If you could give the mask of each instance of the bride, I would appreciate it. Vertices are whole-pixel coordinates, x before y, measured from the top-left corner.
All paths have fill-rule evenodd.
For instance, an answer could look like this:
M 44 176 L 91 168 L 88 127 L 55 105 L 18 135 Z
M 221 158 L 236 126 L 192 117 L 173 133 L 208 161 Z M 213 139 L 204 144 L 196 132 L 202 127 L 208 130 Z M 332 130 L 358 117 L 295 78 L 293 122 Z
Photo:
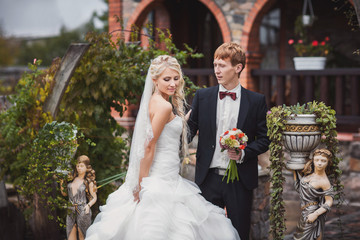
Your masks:
M 100 207 L 100 212 L 86 233 L 86 240 L 127 239 L 137 240 L 142 239 L 160 240 L 211 239 L 240 239 L 236 230 L 232 225 L 230 219 L 226 218 L 224 210 L 208 202 L 200 195 L 200 191 L 196 184 L 183 178 L 179 174 L 180 161 L 179 154 L 180 143 L 182 151 L 186 153 L 187 139 L 187 127 L 184 107 L 185 103 L 184 94 L 184 81 L 179 63 L 175 58 L 167 55 L 161 55 L 153 60 L 147 74 L 145 85 L 137 118 L 131 146 L 129 167 L 124 184 L 109 196 L 104 206 Z

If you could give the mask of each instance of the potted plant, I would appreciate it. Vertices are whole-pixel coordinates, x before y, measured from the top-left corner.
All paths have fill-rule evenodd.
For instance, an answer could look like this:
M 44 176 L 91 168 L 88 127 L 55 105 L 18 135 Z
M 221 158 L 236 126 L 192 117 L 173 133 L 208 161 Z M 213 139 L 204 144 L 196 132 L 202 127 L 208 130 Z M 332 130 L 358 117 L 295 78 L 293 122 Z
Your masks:
M 338 165 L 341 159 L 336 155 L 339 152 L 336 128 L 336 122 L 335 111 L 331 107 L 327 106 L 322 102 L 313 101 L 303 105 L 298 104 L 293 106 L 278 106 L 271 108 L 267 115 L 268 136 L 271 142 L 269 147 L 270 151 L 270 166 L 271 176 L 270 180 L 272 185 L 271 196 L 270 223 L 270 232 L 274 239 L 283 239 L 286 228 L 285 225 L 284 216 L 285 208 L 282 196 L 284 179 L 282 172 L 285 167 L 284 157 L 283 153 L 285 145 L 284 139 L 289 129 L 289 124 L 291 125 L 293 120 L 300 116 L 301 118 L 305 115 L 313 115 L 309 118 L 315 118 L 316 126 L 312 121 L 310 125 L 315 126 L 315 130 L 320 132 L 320 140 L 325 144 L 326 148 L 332 152 L 334 157 L 332 159 L 334 171 L 333 175 L 329 177 L 333 184 L 335 191 L 338 193 L 334 199 L 339 201 L 342 188 L 340 180 L 341 171 Z
M 286 168 L 293 170 L 299 170 L 303 169 L 311 151 L 315 149 L 319 145 L 321 137 L 321 134 L 319 125 L 316 121 L 316 116 L 313 111 L 312 107 L 312 103 L 305 105 L 300 106 L 299 102 L 297 105 L 291 106 L 282 106 L 287 115 L 285 125 L 285 130 L 283 133 L 283 143 L 285 148 L 290 151 L 290 155 L 291 159 L 286 163 Z
M 331 49 L 330 40 L 329 36 L 326 36 L 321 39 L 311 38 L 307 35 L 308 26 L 304 26 L 302 19 L 298 17 L 295 23 L 295 31 L 296 39 L 292 38 L 288 40 L 288 44 L 293 47 L 297 55 L 298 56 L 293 58 L 294 64 L 296 70 L 320 70 L 325 68 L 326 57 L 329 53 Z

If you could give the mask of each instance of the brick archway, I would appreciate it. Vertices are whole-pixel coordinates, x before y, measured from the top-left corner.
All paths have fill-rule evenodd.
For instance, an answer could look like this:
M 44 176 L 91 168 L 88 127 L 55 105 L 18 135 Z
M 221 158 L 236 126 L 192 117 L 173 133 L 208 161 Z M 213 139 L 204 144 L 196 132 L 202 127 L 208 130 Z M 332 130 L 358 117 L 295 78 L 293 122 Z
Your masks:
M 216 4 L 213 0 L 199 0 L 199 3 L 200 2 L 206 6 L 214 16 L 220 28 L 222 34 L 223 42 L 227 42 L 231 41 L 231 33 L 225 17 L 221 10 Z M 139 4 L 129 19 L 126 26 L 126 29 L 131 29 L 131 26 L 136 25 L 141 25 L 148 12 L 156 3 L 161 1 L 157 0 L 144 0 L 139 3 Z M 126 40 L 128 40 L 128 36 L 126 36 Z
M 260 47 L 259 30 L 262 18 L 276 2 L 278 0 L 257 0 L 248 15 L 245 21 L 242 31 L 242 36 L 240 42 L 241 46 L 247 54 L 247 60 L 246 67 L 241 75 L 241 81 L 243 86 L 249 89 L 257 91 L 257 87 L 254 80 L 251 77 L 251 69 L 259 69 L 262 57 L 260 53 Z
M 215 18 L 217 21 L 219 26 L 222 33 L 222 37 L 224 42 L 230 42 L 232 39 L 230 29 L 225 17 L 222 11 L 213 0 L 198 0 L 202 3 L 208 8 L 215 17 Z

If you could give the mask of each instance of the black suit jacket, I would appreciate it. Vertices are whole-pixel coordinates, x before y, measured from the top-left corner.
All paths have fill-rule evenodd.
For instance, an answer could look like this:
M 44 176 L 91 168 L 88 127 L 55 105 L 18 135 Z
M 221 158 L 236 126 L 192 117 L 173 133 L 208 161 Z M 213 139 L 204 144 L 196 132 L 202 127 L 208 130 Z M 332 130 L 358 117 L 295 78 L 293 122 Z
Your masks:
M 269 141 L 267 134 L 266 118 L 267 108 L 264 95 L 248 90 L 242 87 L 241 90 L 241 97 L 240 108 L 237 125 L 237 128 L 243 131 L 248 137 L 248 144 L 245 150 L 245 156 L 243 164 L 237 164 L 238 171 L 240 179 L 243 182 L 247 189 L 252 190 L 258 186 L 258 165 L 257 156 L 268 150 Z M 192 106 L 192 111 L 188 123 L 190 131 L 190 142 L 199 130 L 199 140 L 196 155 L 196 163 L 195 182 L 200 186 L 207 175 L 213 156 L 216 144 L 219 144 L 216 138 L 216 115 L 219 86 L 215 86 L 198 90 L 195 95 Z

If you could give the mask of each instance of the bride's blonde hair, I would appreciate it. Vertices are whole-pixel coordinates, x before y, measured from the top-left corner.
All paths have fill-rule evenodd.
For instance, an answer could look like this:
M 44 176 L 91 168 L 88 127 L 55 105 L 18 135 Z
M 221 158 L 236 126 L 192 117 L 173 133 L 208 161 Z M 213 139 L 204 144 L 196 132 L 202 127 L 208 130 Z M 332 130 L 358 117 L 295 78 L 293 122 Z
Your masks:
M 183 122 L 182 137 L 182 150 L 183 156 L 186 156 L 188 151 L 187 146 L 188 141 L 187 140 L 188 127 L 185 118 L 185 107 L 187 104 L 185 98 L 184 88 L 185 82 L 183 78 L 183 74 L 180 65 L 177 60 L 173 57 L 168 55 L 161 55 L 153 59 L 149 69 L 152 79 L 158 79 L 160 75 L 164 72 L 164 70 L 168 68 L 173 70 L 179 73 L 180 78 L 178 87 L 176 88 L 175 93 L 171 98 L 171 102 L 173 106 L 175 113 L 180 116 Z M 155 85 L 153 91 L 153 93 L 155 89 Z

